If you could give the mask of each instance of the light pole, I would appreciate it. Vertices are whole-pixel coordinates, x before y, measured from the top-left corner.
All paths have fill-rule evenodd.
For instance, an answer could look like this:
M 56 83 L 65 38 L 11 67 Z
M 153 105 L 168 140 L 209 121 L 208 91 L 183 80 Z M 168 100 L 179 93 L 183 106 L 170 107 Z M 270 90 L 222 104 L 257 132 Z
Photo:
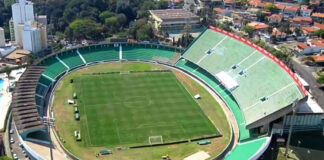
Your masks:
M 43 122 L 43 123 L 46 127 L 49 139 L 50 147 L 50 154 L 51 160 L 53 160 L 53 153 L 52 149 L 53 145 L 51 138 L 51 133 L 50 135 L 51 130 L 50 130 L 53 125 L 54 127 L 54 123 L 55 119 L 53 118 L 44 116 L 44 117 L 41 118 Z
M 290 142 L 292 133 L 293 125 L 293 124 L 295 117 L 296 107 L 297 101 L 296 99 L 292 105 L 292 109 L 293 113 L 290 120 L 290 126 L 289 130 L 288 137 L 286 145 L 285 155 L 285 159 L 289 158 L 288 157 L 288 154 Z

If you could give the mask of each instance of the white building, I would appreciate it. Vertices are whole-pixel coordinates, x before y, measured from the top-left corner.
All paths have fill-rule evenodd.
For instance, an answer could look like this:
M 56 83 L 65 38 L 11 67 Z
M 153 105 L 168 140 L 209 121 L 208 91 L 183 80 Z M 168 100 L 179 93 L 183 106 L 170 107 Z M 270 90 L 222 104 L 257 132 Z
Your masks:
M 40 51 L 42 48 L 41 37 L 41 33 L 39 28 L 33 28 L 30 23 L 26 23 L 24 27 L 23 34 L 23 49 L 26 50 L 30 51 L 35 53 Z
M 0 47 L 4 47 L 5 45 L 5 40 L 4 29 L 0 27 Z
M 33 4 L 32 2 L 24 0 L 19 0 L 19 2 L 18 3 L 14 3 L 11 7 L 12 7 L 12 15 L 14 28 L 15 38 L 16 43 L 21 46 L 22 42 L 20 41 L 23 40 L 19 37 L 22 37 L 18 30 L 18 25 L 22 25 L 26 23 L 24 22 L 34 21 L 34 17 Z

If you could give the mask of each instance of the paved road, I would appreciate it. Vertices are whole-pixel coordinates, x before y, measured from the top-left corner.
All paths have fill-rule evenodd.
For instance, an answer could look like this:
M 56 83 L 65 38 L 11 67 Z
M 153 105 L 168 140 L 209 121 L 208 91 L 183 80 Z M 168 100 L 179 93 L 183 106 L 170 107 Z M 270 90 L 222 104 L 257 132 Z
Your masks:
M 294 60 L 292 61 L 293 67 L 293 68 L 297 74 L 298 73 L 310 86 L 310 92 L 315 98 L 315 99 L 320 106 L 324 109 L 324 91 L 319 88 L 320 85 L 318 84 L 316 80 L 312 74 L 315 70 L 315 68 L 300 64 Z
M 19 146 L 19 141 L 18 136 L 16 131 L 14 131 L 12 135 L 11 133 L 9 139 L 9 142 L 12 137 L 14 142 L 15 143 L 11 143 L 10 145 L 12 154 L 16 154 L 18 159 L 21 160 L 28 160 L 30 159 L 26 156 L 25 155 L 23 152 L 23 148 Z M 13 124 L 14 125 L 12 121 L 11 126 L 11 128 L 13 128 Z

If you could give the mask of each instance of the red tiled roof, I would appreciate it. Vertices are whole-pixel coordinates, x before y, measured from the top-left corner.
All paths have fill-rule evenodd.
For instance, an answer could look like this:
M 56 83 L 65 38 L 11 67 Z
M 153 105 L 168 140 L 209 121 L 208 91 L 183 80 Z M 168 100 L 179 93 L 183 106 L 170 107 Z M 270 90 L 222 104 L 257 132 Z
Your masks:
M 297 43 L 298 48 L 303 49 L 309 48 L 309 46 L 307 46 L 307 44 L 300 42 Z
M 249 3 L 251 5 L 258 7 L 263 7 L 267 4 L 269 3 L 264 3 L 260 0 L 250 0 Z
M 223 2 L 232 4 L 236 1 L 233 0 L 226 0 Z
M 272 19 L 278 19 L 278 20 L 282 19 L 283 16 L 280 14 L 273 14 L 267 18 Z
M 312 15 L 313 17 L 317 17 L 324 18 L 324 13 L 313 13 Z
M 321 55 L 312 55 L 314 56 L 310 56 L 314 59 L 315 62 L 324 62 L 324 55 L 319 56 Z
M 316 30 L 315 28 L 311 27 L 301 27 L 302 30 L 308 32 L 308 33 L 313 32 L 317 31 Z
M 324 24 L 321 24 L 316 22 L 315 21 L 314 26 L 320 29 L 323 29 L 324 31 Z
M 312 18 L 308 17 L 294 17 L 292 20 L 295 22 L 301 22 L 302 21 L 311 23 L 312 22 Z
M 283 36 L 287 34 L 284 32 L 279 31 L 277 28 L 273 28 L 272 33 L 273 36 Z
M 304 9 L 308 9 L 308 5 L 301 5 L 301 9 L 306 10 Z
M 285 10 L 296 11 L 298 10 L 298 7 L 292 6 L 287 6 L 285 9 Z
M 224 13 L 225 11 L 225 9 L 217 8 L 213 8 L 213 9 L 215 12 Z
M 311 43 L 317 47 L 324 47 L 324 39 L 318 40 L 314 40 L 314 39 L 310 41 Z
M 268 28 L 269 26 L 269 25 L 262 23 L 256 22 L 253 22 L 246 24 L 251 27 L 255 30 Z
M 275 4 L 276 7 L 281 10 L 285 9 L 286 6 L 282 4 Z

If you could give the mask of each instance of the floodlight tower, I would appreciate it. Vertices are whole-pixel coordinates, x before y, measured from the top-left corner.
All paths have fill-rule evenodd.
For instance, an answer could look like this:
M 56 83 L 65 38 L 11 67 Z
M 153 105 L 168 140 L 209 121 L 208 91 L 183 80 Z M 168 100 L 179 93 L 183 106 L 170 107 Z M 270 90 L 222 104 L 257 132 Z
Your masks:
M 49 140 L 50 146 L 49 144 L 50 148 L 50 154 L 51 160 L 53 160 L 53 153 L 52 149 L 53 145 L 51 138 L 51 133 L 50 135 L 51 129 L 54 125 L 54 123 L 55 119 L 51 117 L 49 117 L 43 116 L 45 117 L 41 117 L 41 119 L 43 123 L 46 127 L 48 134 Z

